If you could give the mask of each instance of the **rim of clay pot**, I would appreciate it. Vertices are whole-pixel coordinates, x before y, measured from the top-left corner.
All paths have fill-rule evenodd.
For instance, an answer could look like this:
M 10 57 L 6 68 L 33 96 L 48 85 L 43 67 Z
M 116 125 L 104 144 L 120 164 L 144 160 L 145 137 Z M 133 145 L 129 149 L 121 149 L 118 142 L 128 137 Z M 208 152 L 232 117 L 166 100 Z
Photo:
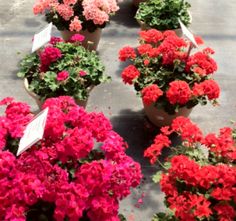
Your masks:
M 29 83 L 27 78 L 24 78 L 24 87 L 27 93 L 33 97 L 34 98 L 40 100 L 40 96 L 39 96 L 33 92 L 34 91 L 29 90 Z

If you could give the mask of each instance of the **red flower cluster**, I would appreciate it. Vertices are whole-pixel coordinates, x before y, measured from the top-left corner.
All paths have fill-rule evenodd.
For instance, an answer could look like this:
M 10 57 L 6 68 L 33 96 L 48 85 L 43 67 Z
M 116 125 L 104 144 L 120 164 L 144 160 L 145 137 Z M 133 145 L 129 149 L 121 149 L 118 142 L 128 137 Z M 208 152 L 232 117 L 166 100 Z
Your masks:
M 156 102 L 157 101 L 159 97 L 163 95 L 163 92 L 159 89 L 157 85 L 151 85 L 146 87 L 142 90 L 141 94 L 142 92 L 142 97 L 144 104 L 149 105 Z
M 154 164 L 160 155 L 163 148 L 170 147 L 171 143 L 169 137 L 172 133 L 176 133 L 181 136 L 182 142 L 175 150 L 175 153 L 167 159 L 166 170 L 162 173 L 160 182 L 161 186 L 161 190 L 165 193 L 165 197 L 168 207 L 173 211 L 175 218 L 181 221 L 191 220 L 192 221 L 209 219 L 207 220 L 234 221 L 236 218 L 236 167 L 234 166 L 236 161 L 236 144 L 233 135 L 236 132 L 230 128 L 221 128 L 219 136 L 208 134 L 205 138 L 200 129 L 187 118 L 181 117 L 177 117 L 173 122 L 171 126 L 161 128 L 161 134 L 157 135 L 152 145 L 145 151 L 144 156 L 150 158 L 150 162 Z M 204 146 L 208 148 L 208 155 L 203 155 L 203 152 L 198 148 Z
M 204 71 L 206 75 L 213 74 L 217 69 L 217 65 L 215 61 L 209 56 L 209 51 L 211 55 L 213 51 L 214 50 L 207 48 L 209 49 L 202 51 L 204 52 L 198 52 L 193 55 L 190 56 L 187 62 L 186 69 L 188 72 L 192 68 L 200 67 Z
M 199 103 L 206 104 L 206 100 L 210 100 L 214 105 L 220 93 L 220 89 L 218 85 L 210 76 L 218 69 L 216 63 L 210 56 L 215 53 L 211 48 L 207 48 L 192 54 L 192 43 L 186 39 L 178 37 L 173 31 L 166 31 L 163 33 L 154 29 L 140 32 L 140 44 L 136 50 L 128 46 L 127 46 L 120 50 L 119 55 L 120 61 L 130 60 L 133 63 L 122 71 L 122 76 L 124 83 L 133 84 L 138 92 L 137 94 L 142 94 L 142 90 L 151 84 L 156 85 L 163 93 L 163 99 L 156 100 L 155 104 L 159 102 L 159 106 L 170 114 L 174 114 L 179 108 L 186 106 L 190 108 Z M 198 44 L 203 44 L 203 40 L 199 37 L 195 37 Z
M 232 136 L 233 136 L 233 132 L 231 128 L 226 127 L 221 129 L 220 128 L 220 132 L 219 136 L 216 135 L 212 133 L 208 134 L 205 138 L 204 143 L 210 150 L 213 153 L 217 156 L 225 158 L 229 161 L 236 161 L 236 147 L 235 142 Z
M 191 96 L 191 89 L 189 87 L 188 83 L 187 83 L 184 81 L 174 81 L 169 84 L 170 86 L 166 93 L 166 96 L 171 104 L 179 104 L 183 105 L 187 103 L 189 100 Z
M 136 58 L 136 54 L 134 49 L 131 47 L 128 46 L 123 48 L 119 51 L 119 57 L 120 61 L 126 61 L 128 59 L 132 59 Z
M 112 127 L 109 121 L 103 114 L 91 113 L 86 113 L 84 109 L 76 105 L 73 99 L 69 97 L 60 97 L 46 100 L 42 108 L 48 107 L 49 111 L 44 134 L 44 138 L 18 157 L 17 159 L 14 154 L 18 147 L 17 143 L 22 135 L 26 126 L 34 116 L 31 113 L 28 105 L 8 99 L 1 101 L 1 105 L 7 105 L 5 115 L 0 118 L 1 129 L 0 136 L 0 220 L 12 220 L 23 221 L 27 219 L 28 213 L 35 210 L 37 203 L 46 203 L 52 205 L 54 216 L 48 219 L 63 220 L 67 218 L 70 220 L 78 220 L 83 217 L 93 221 L 97 220 L 110 221 L 119 221 L 118 214 L 119 200 L 130 194 L 130 188 L 139 185 L 141 177 L 141 172 L 140 165 L 125 154 L 126 144 L 120 136 L 112 130 Z M 100 148 L 94 148 L 94 141 L 101 143 Z
M 156 44 L 162 40 L 163 40 L 163 36 L 162 32 L 159 31 L 154 29 L 151 29 L 146 31 L 142 31 L 141 30 L 140 35 L 141 40 L 145 41 L 147 43 L 152 43 Z
M 61 51 L 57 48 L 50 46 L 46 47 L 42 52 L 41 51 L 39 55 L 41 64 L 40 71 L 43 72 L 47 71 L 47 70 L 51 63 L 56 61 L 60 58 L 62 57 Z
M 215 166 L 211 165 L 201 166 L 193 160 L 189 159 L 187 156 L 181 155 L 172 157 L 171 162 L 171 166 L 167 173 L 163 175 L 160 183 L 161 185 L 161 189 L 166 195 L 166 199 L 170 208 L 175 212 L 175 216 L 180 220 L 197 220 L 202 218 L 206 218 L 214 220 L 224 220 L 233 221 L 236 217 L 235 207 L 236 197 L 235 184 L 236 186 L 236 168 L 227 165 L 221 164 Z
M 140 74 L 140 73 L 137 68 L 134 65 L 130 65 L 124 69 L 122 73 L 122 78 L 124 83 L 128 84 L 132 84 L 134 79 L 138 78 Z

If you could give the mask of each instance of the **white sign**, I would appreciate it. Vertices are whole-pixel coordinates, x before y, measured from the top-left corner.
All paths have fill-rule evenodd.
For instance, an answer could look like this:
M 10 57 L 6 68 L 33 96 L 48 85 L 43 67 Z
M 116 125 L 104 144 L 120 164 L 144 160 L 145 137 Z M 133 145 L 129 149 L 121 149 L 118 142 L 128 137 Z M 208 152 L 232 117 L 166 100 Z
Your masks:
M 48 112 L 48 108 L 46 108 L 37 115 L 35 117 L 27 126 L 24 132 L 24 134 L 20 141 L 19 146 L 17 153 L 17 157 L 18 156 L 22 153 L 28 149 L 34 144 L 40 140 L 41 140 L 43 136 L 47 118 Z
M 32 48 L 32 53 L 39 49 L 39 48 L 43 46 L 50 41 L 51 38 L 52 24 L 51 22 L 49 25 L 40 32 L 39 33 L 34 35 L 33 43 Z
M 194 36 L 188 29 L 181 21 L 179 18 L 179 21 L 183 34 L 184 35 L 192 42 L 195 47 L 198 47 L 198 45 L 194 37 Z

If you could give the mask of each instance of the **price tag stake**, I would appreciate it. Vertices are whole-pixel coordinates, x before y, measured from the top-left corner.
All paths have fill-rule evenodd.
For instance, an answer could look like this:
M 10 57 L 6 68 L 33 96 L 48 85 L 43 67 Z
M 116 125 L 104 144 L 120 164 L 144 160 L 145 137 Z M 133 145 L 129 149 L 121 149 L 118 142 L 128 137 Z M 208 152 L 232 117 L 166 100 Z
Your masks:
M 39 48 L 43 46 L 50 41 L 51 38 L 52 24 L 51 22 L 49 25 L 40 32 L 34 35 L 33 43 L 32 48 L 32 53 L 38 50 Z
M 189 30 L 181 21 L 182 20 L 178 19 L 180 24 L 180 26 L 184 36 L 195 46 L 193 47 L 197 47 L 198 49 L 198 45 L 194 37 L 194 36 Z
M 35 117 L 27 126 L 24 132 L 24 134 L 20 141 L 17 153 L 17 157 L 18 156 L 22 153 L 28 149 L 34 144 L 43 138 L 44 131 L 46 123 L 48 112 L 48 108 L 46 108 L 37 115 Z

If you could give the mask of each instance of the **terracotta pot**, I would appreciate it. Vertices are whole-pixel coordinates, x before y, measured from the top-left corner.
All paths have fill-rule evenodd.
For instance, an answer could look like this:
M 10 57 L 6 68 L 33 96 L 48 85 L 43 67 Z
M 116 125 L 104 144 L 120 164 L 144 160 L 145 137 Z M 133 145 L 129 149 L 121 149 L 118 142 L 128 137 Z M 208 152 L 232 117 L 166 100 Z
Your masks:
M 193 108 L 189 109 L 185 107 L 179 109 L 178 113 L 174 114 L 175 115 L 170 115 L 162 109 L 159 109 L 154 106 L 154 104 L 148 106 L 144 104 L 144 110 L 146 114 L 149 119 L 154 125 L 158 127 L 167 126 L 171 125 L 172 121 L 177 117 L 180 116 L 188 117 L 190 114 Z
M 140 5 L 138 4 L 147 0 L 133 0 L 133 4 L 136 8 L 137 7 Z
M 27 93 L 34 99 L 37 104 L 40 110 L 42 108 L 43 102 L 44 101 L 41 101 L 39 96 L 32 91 L 29 90 L 29 84 L 27 78 L 24 78 L 24 87 Z
M 40 99 L 40 96 L 39 96 L 33 92 L 29 90 L 29 84 L 27 78 L 24 78 L 24 87 L 27 93 L 34 99 L 38 106 L 41 111 L 42 107 L 43 104 L 45 102 Z M 76 104 L 82 107 L 86 108 L 88 100 L 89 99 L 83 100 L 75 99 Z M 88 88 L 88 92 L 92 92 L 91 91 L 94 87 L 95 86 L 91 86 Z
M 152 29 L 152 28 L 143 22 L 138 20 L 137 20 L 140 25 L 142 31 L 143 30 L 147 30 Z M 172 29 L 172 31 L 174 31 L 178 37 L 182 37 L 183 35 L 181 28 L 177 28 L 179 29 Z M 190 25 L 192 22 L 192 16 L 190 12 L 188 11 L 190 18 Z M 166 31 L 164 30 L 162 31 L 160 32 L 162 32 Z
M 73 32 L 66 30 L 60 31 L 61 33 L 62 38 L 66 41 L 70 39 L 74 34 L 80 34 L 84 36 L 85 36 L 85 40 L 82 43 L 83 46 L 87 49 L 91 51 L 93 50 L 97 50 L 97 49 L 101 36 L 102 29 L 98 28 L 93 32 L 90 32 L 86 30 L 78 32 Z

